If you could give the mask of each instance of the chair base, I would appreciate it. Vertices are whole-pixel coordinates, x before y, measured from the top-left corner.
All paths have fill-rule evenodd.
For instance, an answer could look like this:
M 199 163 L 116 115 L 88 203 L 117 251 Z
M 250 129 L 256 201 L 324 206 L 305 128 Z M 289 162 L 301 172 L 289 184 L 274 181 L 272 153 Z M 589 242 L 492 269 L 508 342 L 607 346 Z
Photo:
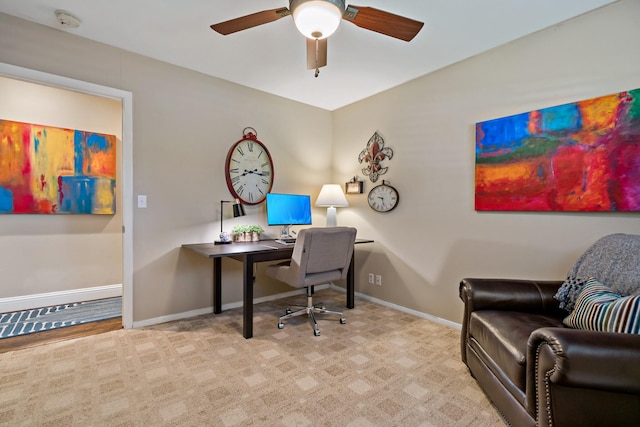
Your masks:
M 341 312 L 328 310 L 320 304 L 315 305 L 313 304 L 311 295 L 312 291 L 310 287 L 307 290 L 307 305 L 298 310 L 293 311 L 289 308 L 286 309 L 285 315 L 279 317 L 278 329 L 284 329 L 284 320 L 307 314 L 315 336 L 320 336 L 320 331 L 314 314 L 331 314 L 340 316 L 339 322 L 344 325 L 346 321 Z

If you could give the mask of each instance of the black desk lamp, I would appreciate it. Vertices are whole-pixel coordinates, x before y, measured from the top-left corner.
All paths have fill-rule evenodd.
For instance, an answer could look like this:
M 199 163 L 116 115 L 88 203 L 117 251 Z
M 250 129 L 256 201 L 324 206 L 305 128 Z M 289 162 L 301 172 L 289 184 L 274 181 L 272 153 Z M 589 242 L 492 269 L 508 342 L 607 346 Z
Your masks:
M 219 235 L 220 240 L 216 240 L 213 244 L 228 244 L 233 242 L 229 234 L 223 231 L 223 203 L 232 203 L 232 201 L 221 200 L 220 203 L 221 220 L 220 237 Z M 233 214 L 234 218 L 236 217 L 245 216 L 246 214 L 243 206 L 237 198 L 233 203 Z

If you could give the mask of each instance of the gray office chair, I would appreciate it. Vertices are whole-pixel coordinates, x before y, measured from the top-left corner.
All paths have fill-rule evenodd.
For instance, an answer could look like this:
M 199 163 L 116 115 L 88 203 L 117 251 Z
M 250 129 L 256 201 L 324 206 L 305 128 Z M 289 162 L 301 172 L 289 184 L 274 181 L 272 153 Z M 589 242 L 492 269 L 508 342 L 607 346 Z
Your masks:
M 347 323 L 341 312 L 327 310 L 323 305 L 314 305 L 312 300 L 313 286 L 346 278 L 352 257 L 357 229 L 349 227 L 329 227 L 327 228 L 311 228 L 301 230 L 298 235 L 290 262 L 267 266 L 266 274 L 293 287 L 307 289 L 307 305 L 296 312 L 287 307 L 286 314 L 280 317 L 278 326 L 281 330 L 284 326 L 283 321 L 300 315 L 307 314 L 311 323 L 315 336 L 321 335 L 314 314 L 332 314 L 339 315 L 341 324 Z

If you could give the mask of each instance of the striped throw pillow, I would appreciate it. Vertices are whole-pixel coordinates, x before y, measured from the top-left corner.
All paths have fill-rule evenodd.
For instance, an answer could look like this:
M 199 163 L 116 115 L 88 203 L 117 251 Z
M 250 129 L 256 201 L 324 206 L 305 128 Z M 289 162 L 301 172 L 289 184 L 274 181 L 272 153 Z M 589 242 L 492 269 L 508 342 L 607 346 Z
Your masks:
M 598 331 L 640 334 L 640 295 L 622 297 L 612 292 L 610 288 L 591 277 L 583 287 L 577 299 L 574 310 L 563 321 L 566 326 L 573 328 Z

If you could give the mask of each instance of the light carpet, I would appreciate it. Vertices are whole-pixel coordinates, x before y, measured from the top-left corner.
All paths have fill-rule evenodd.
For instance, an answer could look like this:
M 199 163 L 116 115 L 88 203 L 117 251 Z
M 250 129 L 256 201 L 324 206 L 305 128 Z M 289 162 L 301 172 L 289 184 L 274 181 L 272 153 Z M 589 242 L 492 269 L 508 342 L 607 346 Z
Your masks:
M 315 337 L 306 317 L 292 318 L 281 331 L 277 327 L 277 316 L 293 301 L 304 303 L 304 295 L 256 305 L 254 309 L 254 338 L 247 340 L 241 336 L 241 309 L 233 309 L 217 315 L 208 315 L 132 330 L 122 330 L 0 354 L 0 425 L 23 426 L 355 426 L 500 426 L 504 423 L 459 359 L 459 330 L 357 298 L 355 309 L 345 310 L 346 324 L 342 325 L 336 320 L 319 321 L 321 336 Z M 344 307 L 345 295 L 333 290 L 316 292 L 315 300 L 325 300 L 328 307 Z
M 0 314 L 0 338 L 6 338 L 44 331 L 118 317 L 122 316 L 122 297 L 104 299 L 60 305 Z

